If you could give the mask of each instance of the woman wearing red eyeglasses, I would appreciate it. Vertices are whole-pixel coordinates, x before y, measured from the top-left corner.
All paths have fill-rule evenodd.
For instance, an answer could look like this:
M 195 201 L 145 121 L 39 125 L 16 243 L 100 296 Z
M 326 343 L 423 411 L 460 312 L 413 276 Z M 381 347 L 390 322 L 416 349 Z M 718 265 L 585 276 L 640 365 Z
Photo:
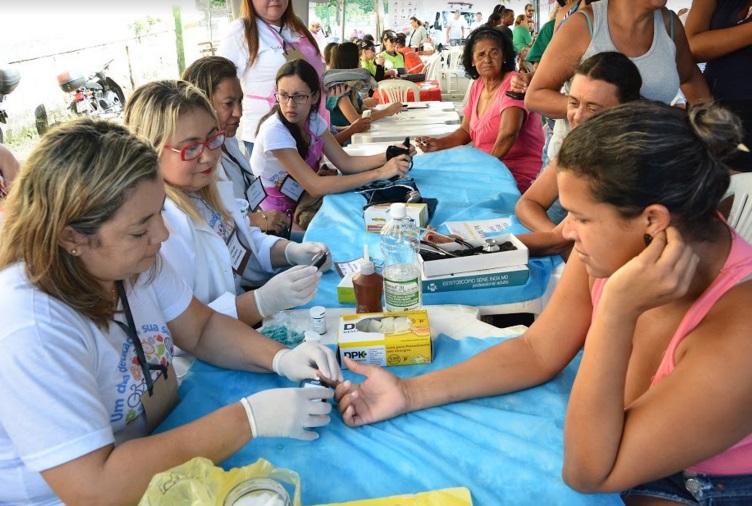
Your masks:
M 315 295 L 321 274 L 316 267 L 308 266 L 317 253 L 329 252 L 325 243 L 297 243 L 263 233 L 249 222 L 236 203 L 231 182 L 219 180 L 217 169 L 225 133 L 219 130 L 217 118 L 210 102 L 199 89 L 185 81 L 156 81 L 142 86 L 133 93 L 126 108 L 124 122 L 129 129 L 148 138 L 159 151 L 159 171 L 165 182 L 167 195 L 163 215 L 171 235 L 162 246 L 163 255 L 192 289 L 196 298 L 219 312 L 235 317 L 249 325 L 254 325 L 276 312 L 306 303 Z M 179 377 L 191 361 L 178 355 L 176 367 Z M 332 265 L 329 257 L 320 270 L 326 270 Z

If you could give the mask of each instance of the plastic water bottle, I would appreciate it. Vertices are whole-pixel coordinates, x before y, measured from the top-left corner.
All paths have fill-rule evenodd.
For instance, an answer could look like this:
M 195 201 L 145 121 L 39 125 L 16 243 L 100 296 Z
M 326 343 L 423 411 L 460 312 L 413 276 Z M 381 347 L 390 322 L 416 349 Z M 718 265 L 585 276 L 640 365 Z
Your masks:
M 419 232 L 413 220 L 406 216 L 406 207 L 404 203 L 393 203 L 390 208 L 391 220 L 381 229 L 381 247 L 384 258 L 383 276 L 384 280 L 384 291 L 386 311 L 398 311 L 418 309 L 421 307 L 421 270 L 418 262 Z

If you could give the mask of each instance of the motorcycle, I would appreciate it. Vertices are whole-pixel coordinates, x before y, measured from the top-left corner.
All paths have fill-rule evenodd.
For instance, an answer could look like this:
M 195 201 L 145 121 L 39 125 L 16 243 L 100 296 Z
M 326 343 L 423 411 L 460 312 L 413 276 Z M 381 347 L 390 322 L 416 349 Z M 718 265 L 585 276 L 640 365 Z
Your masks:
M 0 122 L 7 123 L 8 116 L 4 104 L 6 96 L 12 92 L 17 86 L 20 81 L 20 74 L 18 70 L 12 67 L 2 67 L 0 70 Z M 1 128 L 0 130 L 0 143 L 3 143 L 4 139 L 4 134 Z
M 107 71 L 114 60 L 110 60 L 98 71 L 87 77 L 76 70 L 67 71 L 57 75 L 57 81 L 60 88 L 72 97 L 68 109 L 73 113 L 79 115 L 87 115 L 95 118 L 100 117 L 115 117 L 122 113 L 125 102 L 125 97 L 121 87 L 111 78 L 107 76 Z M 49 128 L 45 106 L 41 103 L 35 111 L 36 123 L 37 130 L 40 136 Z

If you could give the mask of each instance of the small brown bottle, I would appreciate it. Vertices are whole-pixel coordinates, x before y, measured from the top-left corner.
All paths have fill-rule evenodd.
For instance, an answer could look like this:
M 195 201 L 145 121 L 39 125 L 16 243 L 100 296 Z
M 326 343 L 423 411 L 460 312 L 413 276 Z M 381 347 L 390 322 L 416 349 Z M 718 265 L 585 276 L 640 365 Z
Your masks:
M 353 284 L 356 302 L 356 313 L 382 312 L 383 278 L 375 269 L 375 265 L 370 259 L 368 253 L 367 244 L 364 249 L 364 260 L 360 267 L 360 272 L 354 275 L 352 280 Z

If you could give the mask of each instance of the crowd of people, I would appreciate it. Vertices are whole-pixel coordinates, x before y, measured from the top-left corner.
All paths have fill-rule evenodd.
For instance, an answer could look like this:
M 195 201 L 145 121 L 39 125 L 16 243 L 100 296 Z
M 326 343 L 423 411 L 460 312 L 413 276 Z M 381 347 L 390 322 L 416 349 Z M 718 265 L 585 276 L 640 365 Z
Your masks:
M 403 109 L 400 103 L 380 107 L 370 94 L 378 81 L 419 70 L 420 57 L 440 49 L 427 25 L 413 16 L 407 33 L 392 31 L 325 46 L 319 21 L 306 26 L 288 1 L 243 0 L 241 16 L 229 26 L 216 56 L 199 58 L 180 75 L 139 85 L 126 102 L 123 125 L 81 118 L 51 129 L 21 164 L 0 145 L 0 306 L 5 312 L 0 332 L 0 504 L 137 503 L 153 475 L 199 455 L 220 463 L 254 438 L 285 437 L 311 441 L 329 420 L 333 402 L 346 424 L 355 427 L 438 405 L 529 388 L 551 379 L 583 351 L 566 413 L 562 477 L 580 492 L 620 492 L 626 504 L 732 504 L 752 502 L 752 396 L 750 324 L 744 311 L 752 300 L 752 246 L 727 225 L 718 209 L 733 173 L 750 171 L 752 93 L 747 78 L 752 68 L 752 6 L 749 0 L 695 0 L 683 24 L 676 14 L 652 0 L 563 0 L 538 33 L 531 4 L 519 15 L 501 5 L 484 21 L 480 11 L 470 27 L 458 10 L 446 26 L 445 43 L 462 46 L 462 64 L 471 81 L 460 127 L 447 136 L 414 139 L 424 153 L 469 144 L 501 160 L 521 190 L 515 213 L 532 232 L 522 238 L 534 255 L 562 254 L 567 264 L 550 302 L 528 330 L 452 367 L 403 380 L 384 369 L 344 359 L 363 382 L 345 381 L 332 349 L 312 341 L 290 349 L 255 330 L 264 318 L 311 301 L 333 260 L 325 243 L 304 241 L 297 213 L 305 202 L 407 174 L 417 147 L 397 155 L 350 156 L 342 147 L 353 134 Z M 224 368 L 277 374 L 290 380 L 292 387 L 262 391 L 159 435 L 150 434 L 177 403 L 177 387 L 194 357 Z M 363 68 L 373 77 L 369 87 L 322 86 L 325 71 Z M 337 388 L 296 388 L 299 381 L 320 376 L 333 380 Z M 670 105 L 681 88 L 687 108 Z M 327 257 L 320 269 L 309 264 L 321 253 Z M 685 485 L 689 478 L 704 485 L 696 490 Z M 337 170 L 321 167 L 324 155 Z

